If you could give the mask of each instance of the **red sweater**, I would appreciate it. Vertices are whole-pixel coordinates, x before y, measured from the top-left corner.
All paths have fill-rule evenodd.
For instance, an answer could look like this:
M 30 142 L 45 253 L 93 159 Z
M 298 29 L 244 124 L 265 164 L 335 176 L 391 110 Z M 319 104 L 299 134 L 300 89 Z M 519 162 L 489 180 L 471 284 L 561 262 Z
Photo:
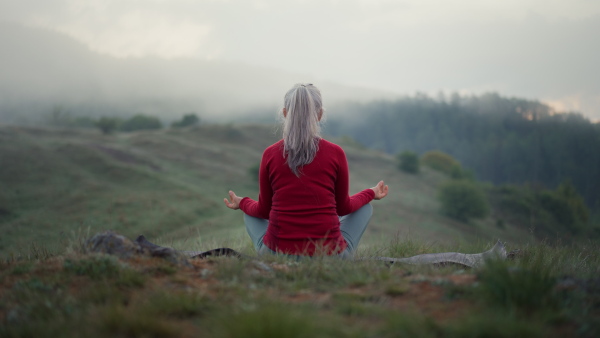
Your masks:
M 259 197 L 258 202 L 246 197 L 241 200 L 240 207 L 243 212 L 251 216 L 270 220 L 267 231 L 263 239 L 264 244 L 274 251 L 297 255 L 313 255 L 319 246 L 324 246 L 327 254 L 336 254 L 346 249 L 346 243 L 340 231 L 340 223 L 338 217 L 352 213 L 371 201 L 375 195 L 373 189 L 366 189 L 349 197 L 349 174 L 347 161 L 344 151 L 337 145 L 322 139 L 319 143 L 319 149 L 313 161 L 302 167 L 300 177 L 295 176 L 289 167 L 283 155 L 283 139 L 264 150 L 259 171 Z

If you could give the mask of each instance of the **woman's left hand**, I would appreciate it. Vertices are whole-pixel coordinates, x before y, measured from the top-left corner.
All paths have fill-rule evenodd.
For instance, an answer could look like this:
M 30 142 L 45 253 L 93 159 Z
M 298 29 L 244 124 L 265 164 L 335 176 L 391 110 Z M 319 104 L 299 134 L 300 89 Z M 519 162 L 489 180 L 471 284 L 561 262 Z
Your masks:
M 371 188 L 374 191 L 375 195 L 374 199 L 377 200 L 379 200 L 387 196 L 389 188 L 388 186 L 384 184 L 384 181 L 380 181 L 375 187 Z
M 233 191 L 229 191 L 229 195 L 230 201 L 226 198 L 224 200 L 226 206 L 231 209 L 235 210 L 239 209 L 239 205 L 242 199 L 242 197 L 237 196 Z

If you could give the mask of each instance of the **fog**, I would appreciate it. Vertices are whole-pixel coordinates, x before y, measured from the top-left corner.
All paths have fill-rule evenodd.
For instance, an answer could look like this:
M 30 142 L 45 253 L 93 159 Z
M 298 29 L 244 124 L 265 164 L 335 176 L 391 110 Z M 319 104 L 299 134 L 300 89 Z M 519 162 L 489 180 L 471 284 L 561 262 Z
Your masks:
M 478 94 L 490 91 L 547 102 L 559 110 L 576 110 L 593 119 L 600 119 L 600 82 L 597 69 L 600 47 L 595 36 L 600 29 L 600 4 L 593 1 L 419 1 L 318 1 L 314 0 L 294 1 L 190 1 L 186 0 L 118 1 L 21 0 L 0 2 L 0 116 L 6 121 L 27 120 L 25 112 L 44 112 L 59 104 L 84 114 L 131 114 L 139 112 L 158 114 L 170 118 L 192 111 L 214 118 L 276 110 L 285 91 L 295 82 L 313 82 L 322 89 L 328 105 L 347 99 L 368 100 L 425 92 L 434 95 L 440 91 Z

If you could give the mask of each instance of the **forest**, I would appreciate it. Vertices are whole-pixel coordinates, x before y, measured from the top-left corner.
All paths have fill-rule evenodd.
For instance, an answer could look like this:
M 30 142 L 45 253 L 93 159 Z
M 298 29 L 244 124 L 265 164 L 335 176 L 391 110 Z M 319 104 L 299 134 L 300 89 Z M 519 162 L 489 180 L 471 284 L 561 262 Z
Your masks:
M 589 207 L 598 211 L 600 206 L 600 123 L 594 123 L 576 112 L 558 113 L 551 107 L 541 102 L 518 98 L 507 98 L 494 93 L 464 96 L 453 94 L 448 97 L 442 94 L 435 98 L 422 94 L 391 101 L 375 101 L 368 103 L 348 103 L 333 108 L 344 113 L 332 117 L 327 121 L 326 130 L 329 135 L 350 137 L 366 147 L 373 148 L 392 154 L 410 150 L 419 154 L 432 150 L 440 150 L 459 160 L 464 168 L 471 170 L 477 179 L 497 184 L 507 183 L 528 185 L 535 187 L 552 189 L 569 180 L 584 198 Z

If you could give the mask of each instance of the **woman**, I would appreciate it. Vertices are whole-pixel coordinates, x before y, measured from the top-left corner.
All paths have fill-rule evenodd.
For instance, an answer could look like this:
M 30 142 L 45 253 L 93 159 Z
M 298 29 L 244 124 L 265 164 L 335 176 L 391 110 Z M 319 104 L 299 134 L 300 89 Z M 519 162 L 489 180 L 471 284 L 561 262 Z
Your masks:
M 352 257 L 372 215 L 371 200 L 385 198 L 389 189 L 382 180 L 374 187 L 349 196 L 349 172 L 345 154 L 340 147 L 321 138 L 319 123 L 323 115 L 321 92 L 311 84 L 297 84 L 285 94 L 283 113 L 283 139 L 267 148 L 263 154 L 259 171 L 259 199 L 255 201 L 247 197 L 238 197 L 233 191 L 229 191 L 229 200 L 225 198 L 224 202 L 230 209 L 242 209 L 247 230 L 259 255 L 267 253 L 280 253 L 299 256 L 312 256 L 316 254 L 337 255 L 343 258 Z

